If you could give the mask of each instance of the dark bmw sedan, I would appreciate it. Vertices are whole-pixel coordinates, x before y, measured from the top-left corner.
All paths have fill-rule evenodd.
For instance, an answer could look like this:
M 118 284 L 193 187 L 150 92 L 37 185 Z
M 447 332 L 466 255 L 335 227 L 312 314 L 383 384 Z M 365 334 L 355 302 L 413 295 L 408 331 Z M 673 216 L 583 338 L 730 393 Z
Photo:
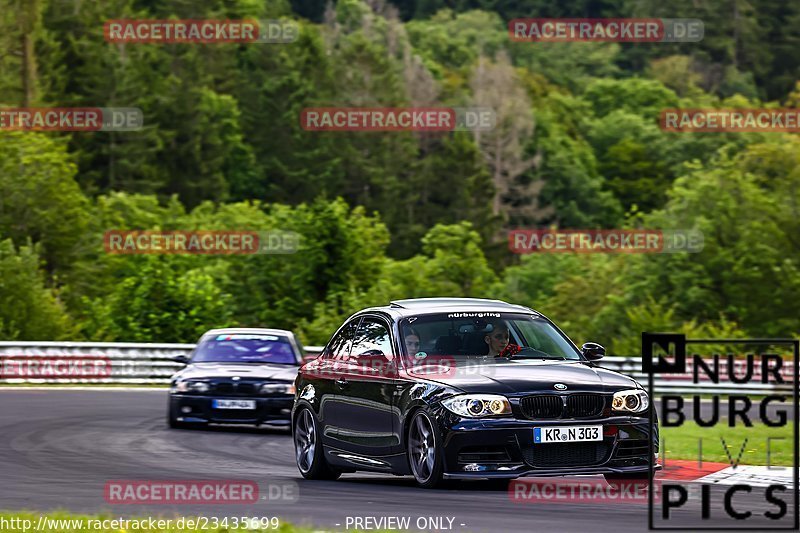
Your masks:
M 546 317 L 528 308 L 494 300 L 429 298 L 391 302 L 390 306 L 366 309 L 350 317 L 334 335 L 319 358 L 302 366 L 296 381 L 297 396 L 291 417 L 297 465 L 304 478 L 336 479 L 340 474 L 362 470 L 414 476 L 419 486 L 432 487 L 447 479 L 495 478 L 584 474 L 604 474 L 608 479 L 647 478 L 655 467 L 657 447 L 657 423 L 650 427 L 650 401 L 644 389 L 633 379 L 595 365 L 604 354 L 603 346 L 589 342 L 580 349 Z
M 302 361 L 302 348 L 291 332 L 283 330 L 254 328 L 212 329 L 202 336 L 189 358 L 181 357 L 175 359 L 188 365 L 172 377 L 168 404 L 168 424 L 174 428 L 208 423 L 270 425 L 288 426 L 295 392 L 294 381 Z

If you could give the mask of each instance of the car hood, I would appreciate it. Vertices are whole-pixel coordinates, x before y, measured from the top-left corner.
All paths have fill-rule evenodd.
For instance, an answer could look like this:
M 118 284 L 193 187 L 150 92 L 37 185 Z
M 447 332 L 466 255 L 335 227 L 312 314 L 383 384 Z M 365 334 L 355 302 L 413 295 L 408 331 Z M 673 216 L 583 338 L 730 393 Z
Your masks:
M 485 362 L 479 365 L 459 362 L 451 371 L 433 377 L 420 375 L 416 376 L 457 388 L 469 393 L 487 393 L 520 394 L 556 391 L 554 384 L 559 383 L 567 386 L 562 392 L 612 392 L 636 386 L 636 382 L 631 378 L 609 370 L 591 366 L 582 362 L 513 359 Z
M 174 376 L 186 379 L 226 378 L 239 377 L 243 379 L 257 379 L 287 381 L 293 381 L 297 374 L 299 366 L 280 364 L 246 364 L 224 363 L 195 363 L 189 365 Z

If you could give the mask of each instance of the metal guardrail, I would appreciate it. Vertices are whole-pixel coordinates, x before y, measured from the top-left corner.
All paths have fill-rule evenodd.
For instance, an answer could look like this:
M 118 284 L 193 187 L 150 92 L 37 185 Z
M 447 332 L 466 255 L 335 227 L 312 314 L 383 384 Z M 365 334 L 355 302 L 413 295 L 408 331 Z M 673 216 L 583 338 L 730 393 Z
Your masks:
M 0 384 L 28 383 L 33 384 L 57 383 L 64 384 L 126 384 L 130 385 L 167 384 L 171 375 L 184 366 L 172 359 L 179 355 L 188 355 L 196 344 L 137 343 L 4 341 L 0 343 Z M 758 395 L 781 393 L 791 395 L 792 368 L 784 367 L 786 382 L 782 385 L 755 383 L 736 385 L 715 385 L 707 380 L 700 383 L 692 383 L 690 365 L 688 374 L 675 376 L 659 376 L 654 383 L 656 391 L 684 394 L 703 394 L 745 392 Z M 14 373 L 8 371 L 7 362 L 14 359 L 39 360 L 46 361 L 60 360 L 67 362 L 81 359 L 101 361 L 104 365 L 104 375 L 100 377 L 83 378 L 75 377 L 14 377 Z M 608 356 L 602 359 L 598 366 L 630 376 L 646 386 L 648 376 L 641 371 L 641 357 Z M 317 355 L 322 352 L 323 346 L 305 346 L 306 355 Z M 721 372 L 726 369 L 721 364 Z
M 181 355 L 188 356 L 196 344 L 148 343 L 79 342 L 0 341 L 0 384 L 16 384 L 20 383 L 41 384 L 122 384 L 135 385 L 168 384 L 170 376 L 185 366 L 174 361 L 175 357 Z M 81 359 L 104 362 L 102 377 L 81 378 L 77 377 L 14 377 L 15 371 L 7 361 L 23 359 L 29 361 L 39 358 L 52 363 L 58 360 Z M 306 346 L 305 353 L 311 355 L 318 355 L 324 347 Z M 44 374 L 40 368 L 38 376 Z

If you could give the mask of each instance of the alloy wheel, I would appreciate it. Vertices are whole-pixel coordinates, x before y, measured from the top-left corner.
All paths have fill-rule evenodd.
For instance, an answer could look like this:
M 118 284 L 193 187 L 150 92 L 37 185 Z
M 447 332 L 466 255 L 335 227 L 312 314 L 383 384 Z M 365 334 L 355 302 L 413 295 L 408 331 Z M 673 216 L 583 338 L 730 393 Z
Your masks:
M 420 483 L 424 483 L 428 481 L 433 474 L 435 466 L 436 456 L 434 431 L 428 418 L 421 414 L 419 414 L 414 417 L 413 423 L 410 429 L 409 444 L 410 463 L 415 477 Z
M 296 422 L 295 433 L 295 439 L 296 458 L 298 467 L 303 473 L 307 473 L 312 469 L 316 448 L 316 432 L 314 423 L 311 412 L 307 409 L 304 409 Z

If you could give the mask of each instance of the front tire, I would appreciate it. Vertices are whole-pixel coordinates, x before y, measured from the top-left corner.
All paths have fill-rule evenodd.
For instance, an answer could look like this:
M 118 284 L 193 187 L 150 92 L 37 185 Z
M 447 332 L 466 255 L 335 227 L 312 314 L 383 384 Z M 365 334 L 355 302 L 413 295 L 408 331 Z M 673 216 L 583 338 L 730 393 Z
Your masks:
M 314 416 L 310 409 L 304 407 L 299 410 L 296 418 L 293 431 L 293 439 L 295 447 L 297 466 L 302 476 L 307 479 L 318 480 L 336 480 L 342 473 L 330 467 L 325 460 L 322 446 Z
M 177 416 L 172 406 L 169 406 L 167 418 L 168 426 L 173 429 L 185 429 L 189 428 L 194 427 L 193 425 L 185 422 L 178 421 Z
M 420 410 L 415 413 L 411 419 L 408 433 L 407 446 L 407 455 L 412 472 L 418 485 L 423 488 L 432 488 L 442 485 L 443 477 L 443 463 L 441 454 L 439 450 L 441 439 L 430 416 L 424 411 Z

